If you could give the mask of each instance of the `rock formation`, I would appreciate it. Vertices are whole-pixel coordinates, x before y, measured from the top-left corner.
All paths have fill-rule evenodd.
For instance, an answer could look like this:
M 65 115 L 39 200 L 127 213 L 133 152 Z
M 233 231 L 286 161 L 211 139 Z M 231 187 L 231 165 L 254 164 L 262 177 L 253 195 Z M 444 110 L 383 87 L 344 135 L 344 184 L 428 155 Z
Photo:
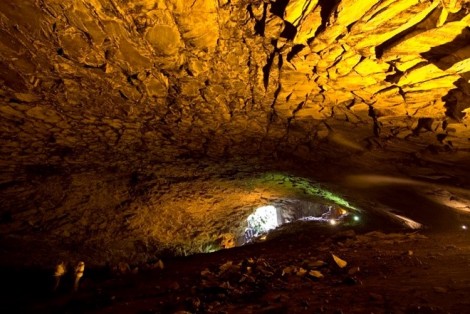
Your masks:
M 470 148 L 470 4 L 464 0 L 192 0 L 73 0 L 2 0 L 0 4 L 0 136 L 1 194 L 5 200 L 2 211 L 3 223 L 14 224 L 18 221 L 42 232 L 60 230 L 57 235 L 66 237 L 71 230 L 94 226 L 87 234 L 107 229 L 109 220 L 118 215 L 117 230 L 131 224 L 145 223 L 144 215 L 136 220 L 121 213 L 116 209 L 133 207 L 136 191 L 131 187 L 140 184 L 153 166 L 158 165 L 159 190 L 151 196 L 163 207 L 171 207 L 176 197 L 165 200 L 165 185 L 185 180 L 203 188 L 202 172 L 197 168 L 198 159 L 231 160 L 230 166 L 209 173 L 242 171 L 245 179 L 253 168 L 234 167 L 233 160 L 286 160 L 320 161 L 344 159 L 362 164 L 408 159 L 462 163 Z M 57 224 L 44 231 L 48 211 L 53 211 Z M 214 215 L 223 207 L 210 207 L 206 209 Z M 181 175 L 189 160 L 189 175 Z M 120 173 L 134 174 L 121 179 Z M 18 225 L 7 231 L 22 229 Z

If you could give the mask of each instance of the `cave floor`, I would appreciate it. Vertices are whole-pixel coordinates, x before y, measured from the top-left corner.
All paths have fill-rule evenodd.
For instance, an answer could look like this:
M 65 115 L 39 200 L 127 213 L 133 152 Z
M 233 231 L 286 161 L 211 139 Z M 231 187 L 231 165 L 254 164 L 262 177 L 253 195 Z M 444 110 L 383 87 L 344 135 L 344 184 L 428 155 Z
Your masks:
M 383 233 L 379 231 L 355 232 L 351 230 L 331 231 L 312 229 L 311 232 L 288 233 L 268 241 L 217 252 L 176 258 L 163 258 L 164 269 L 153 268 L 149 265 L 141 265 L 137 272 L 131 264 L 129 273 L 120 273 L 110 270 L 87 269 L 78 292 L 72 292 L 71 285 L 64 277 L 59 291 L 51 292 L 52 273 L 18 270 L 2 270 L 4 281 L 8 292 L 3 294 L 2 313 L 34 312 L 39 313 L 262 313 L 468 313 L 470 309 L 470 235 L 465 231 L 448 233 L 412 232 Z M 334 259 L 332 253 L 348 263 L 342 269 Z M 318 280 L 319 273 L 324 276 Z

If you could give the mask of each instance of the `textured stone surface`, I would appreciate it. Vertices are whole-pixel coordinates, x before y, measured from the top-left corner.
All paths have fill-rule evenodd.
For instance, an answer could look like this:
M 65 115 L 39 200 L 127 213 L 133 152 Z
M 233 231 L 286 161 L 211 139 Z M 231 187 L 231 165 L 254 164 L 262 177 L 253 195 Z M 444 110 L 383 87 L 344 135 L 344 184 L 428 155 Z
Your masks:
M 1 193 L 3 214 L 0 221 L 3 227 L 0 233 L 0 242 L 8 259 L 0 259 L 0 265 L 29 264 L 35 261 L 21 260 L 24 252 L 21 248 L 34 242 L 34 247 L 26 250 L 43 263 L 54 263 L 56 258 L 72 259 L 87 255 L 91 264 L 117 263 L 122 260 L 145 262 L 164 252 L 170 252 L 182 255 L 205 252 L 222 248 L 221 241 L 225 235 L 236 240 L 243 235 L 247 226 L 246 219 L 255 209 L 263 205 L 302 200 L 323 204 L 334 204 L 331 200 L 323 199 L 320 188 L 324 185 L 250 164 L 237 163 L 233 164 L 223 163 L 217 164 L 202 162 L 174 165 L 170 163 L 150 168 L 141 173 L 124 174 L 90 171 L 68 174 L 59 168 L 30 168 L 25 178 L 16 178 L 26 183 L 4 187 Z
M 60 1 L 3 1 L 1 5 L 1 113 L 2 142 L 0 159 L 3 165 L 79 163 L 135 163 L 138 159 L 171 160 L 177 156 L 195 153 L 214 157 L 257 154 L 270 155 L 279 149 L 308 159 L 327 145 L 322 140 L 322 121 L 328 124 L 330 130 L 340 133 L 346 124 L 381 141 L 393 137 L 382 125 L 381 120 L 409 120 L 411 126 L 418 118 L 432 118 L 443 126 L 464 120 L 469 96 L 468 76 L 470 56 L 468 42 L 470 38 L 468 4 L 462 1 L 360 1 L 195 1 L 190 4 L 183 1 L 74 1 L 65 5 Z M 447 145 L 447 140 L 418 141 L 417 151 L 429 145 Z M 461 144 L 468 140 L 466 124 L 460 124 L 458 133 L 451 136 L 462 136 Z M 366 147 L 365 138 L 358 138 L 356 145 Z M 442 127 L 440 138 L 448 135 L 446 128 Z
M 29 186 L 27 173 L 66 168 L 63 181 L 70 173 L 94 169 L 95 173 L 114 171 L 129 173 L 149 165 L 178 162 L 190 158 L 243 158 L 288 159 L 292 157 L 313 161 L 346 158 L 364 165 L 375 159 L 388 161 L 413 159 L 462 163 L 462 154 L 470 149 L 469 109 L 470 105 L 470 8 L 467 1 L 409 0 L 326 1 L 170 0 L 84 0 L 68 1 L 2 0 L 0 4 L 0 182 L 5 188 L 16 185 L 37 191 L 38 187 Z M 4 206 L 3 212 L 11 211 L 12 206 Z M 36 210 L 34 203 L 27 208 Z

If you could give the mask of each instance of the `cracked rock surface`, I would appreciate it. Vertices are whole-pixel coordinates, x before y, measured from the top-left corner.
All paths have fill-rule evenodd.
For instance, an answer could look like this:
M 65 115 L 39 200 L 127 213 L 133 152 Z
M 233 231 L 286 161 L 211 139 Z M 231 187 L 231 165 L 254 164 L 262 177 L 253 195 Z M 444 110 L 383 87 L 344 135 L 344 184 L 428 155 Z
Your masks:
M 416 152 L 432 147 L 437 151 L 468 150 L 470 134 L 466 113 L 469 106 L 470 84 L 469 7 L 466 1 L 371 0 L 351 1 L 279 0 L 275 1 L 157 0 L 122 1 L 78 0 L 65 4 L 61 1 L 7 0 L 0 3 L 1 121 L 1 163 L 6 171 L 23 164 L 108 164 L 123 163 L 130 165 L 151 160 L 172 160 L 179 156 L 199 154 L 213 157 L 284 152 L 309 159 L 320 153 L 328 155 L 328 145 L 349 153 L 411 141 Z M 398 151 L 409 153 L 407 147 Z
M 248 208 L 273 197 L 270 193 L 247 189 L 245 178 L 260 164 L 268 170 L 265 160 L 282 163 L 300 160 L 308 163 L 329 161 L 344 165 L 342 171 L 347 172 L 349 164 L 376 169 L 396 163 L 405 168 L 414 163 L 426 169 L 417 174 L 439 176 L 430 163 L 444 167 L 467 166 L 470 159 L 470 4 L 463 0 L 334 0 L 132 0 L 1 0 L 0 5 L 0 185 L 2 234 L 34 238 L 39 234 L 66 242 L 69 248 L 88 239 L 94 255 L 102 257 L 101 242 L 119 238 L 119 248 L 108 247 L 118 258 L 137 246 L 141 252 L 168 245 L 174 246 L 200 234 L 178 233 L 182 238 L 172 237 L 186 222 L 185 210 L 198 217 L 187 227 L 197 233 L 203 222 L 214 223 L 207 230 L 223 229 L 219 222 L 229 216 L 235 220 L 245 218 Z M 137 242 L 153 235 L 147 224 L 160 225 L 158 243 Z M 205 171 L 197 161 L 219 160 L 215 168 Z M 131 240 L 126 237 L 126 230 L 138 231 Z M 447 175 L 457 179 L 458 171 Z M 220 160 L 232 160 L 226 166 Z

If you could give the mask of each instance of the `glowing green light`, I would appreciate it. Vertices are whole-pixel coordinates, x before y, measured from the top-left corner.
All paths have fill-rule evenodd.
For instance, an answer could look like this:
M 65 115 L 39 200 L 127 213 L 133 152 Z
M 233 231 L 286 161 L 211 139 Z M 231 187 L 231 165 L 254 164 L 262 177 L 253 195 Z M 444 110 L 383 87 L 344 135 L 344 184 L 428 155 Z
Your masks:
M 330 201 L 344 208 L 355 210 L 357 209 L 340 196 L 325 189 L 319 184 L 303 178 L 280 173 L 269 172 L 264 174 L 256 179 L 252 179 L 250 183 L 251 186 L 256 186 L 269 187 L 282 193 L 282 194 L 286 193 L 300 197 L 304 197 L 306 196 Z

